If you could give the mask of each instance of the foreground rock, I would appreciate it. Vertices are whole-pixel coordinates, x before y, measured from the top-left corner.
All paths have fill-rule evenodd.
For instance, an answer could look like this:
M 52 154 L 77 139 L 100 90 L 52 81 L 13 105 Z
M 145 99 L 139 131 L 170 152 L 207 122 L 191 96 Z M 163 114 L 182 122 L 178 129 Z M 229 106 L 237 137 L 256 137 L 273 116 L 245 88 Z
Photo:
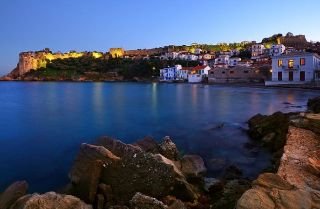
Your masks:
M 88 205 L 83 202 L 78 198 L 68 195 L 63 195 L 57 194 L 53 192 L 49 192 L 42 195 L 38 194 L 34 194 L 21 197 L 21 198 L 12 205 L 10 209 L 91 209 L 93 208 L 89 205 Z
M 0 209 L 7 209 L 18 199 L 23 196 L 27 193 L 28 186 L 27 182 L 23 181 L 18 181 L 20 182 L 16 182 L 9 186 L 0 196 Z
M 168 206 L 166 205 L 162 202 L 154 198 L 144 195 L 140 193 L 136 193 L 130 202 L 131 206 L 132 204 L 132 209 L 168 209 Z
M 253 182 L 253 188 L 245 192 L 239 200 L 237 204 L 237 209 L 270 208 L 293 209 L 305 209 L 320 208 L 320 179 L 318 173 L 319 163 L 320 143 L 319 136 L 312 131 L 290 126 L 288 134 L 287 141 L 278 171 L 276 174 L 269 173 L 261 174 L 257 180 Z
M 108 137 L 104 137 L 99 139 L 96 145 L 82 144 L 74 165 L 69 174 L 71 182 L 70 189 L 70 194 L 77 196 L 89 203 L 93 204 L 97 208 L 102 208 L 120 205 L 128 205 L 133 196 L 138 192 L 156 199 L 162 199 L 170 194 L 181 200 L 192 202 L 198 198 L 199 194 L 196 186 L 191 184 L 185 176 L 189 176 L 201 178 L 206 169 L 202 158 L 198 156 L 184 156 L 181 161 L 176 161 L 179 157 L 179 153 L 176 146 L 169 137 L 165 138 L 162 143 L 156 144 L 154 140 L 150 138 L 143 139 L 132 145 Z

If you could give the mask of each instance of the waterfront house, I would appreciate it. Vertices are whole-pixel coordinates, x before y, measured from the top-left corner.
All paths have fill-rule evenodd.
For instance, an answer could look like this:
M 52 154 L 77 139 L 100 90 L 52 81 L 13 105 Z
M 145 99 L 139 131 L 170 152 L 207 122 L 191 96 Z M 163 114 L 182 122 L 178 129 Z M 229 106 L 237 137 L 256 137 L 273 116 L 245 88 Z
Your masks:
M 224 67 L 228 67 L 229 63 L 229 59 L 230 59 L 229 55 L 220 55 L 219 57 L 215 59 L 215 61 L 214 66 L 217 67 L 217 66 Z
M 241 66 L 235 66 L 237 67 L 229 68 L 216 68 L 209 70 L 208 81 L 210 83 L 242 83 L 255 82 L 259 82 L 264 79 L 264 77 L 262 73 L 258 70 L 254 68 Z
M 292 84 L 300 84 L 309 83 L 313 81 L 319 80 L 320 61 L 320 57 L 317 53 L 299 52 L 292 52 L 294 53 L 285 54 L 278 56 L 272 58 L 272 81 L 266 82 L 266 85 L 271 85 Z
M 160 69 L 160 81 L 173 81 L 180 80 L 179 76 L 179 72 L 182 68 L 181 65 L 176 65 L 173 67 L 171 67 Z
M 279 56 L 285 52 L 286 47 L 282 44 L 275 44 L 273 45 L 272 45 L 269 51 L 269 55 L 272 56 Z
M 199 83 L 205 80 L 208 76 L 209 70 L 212 69 L 208 66 L 204 65 L 205 66 L 197 66 L 193 68 L 189 71 L 188 80 L 189 83 Z
M 262 55 L 264 54 L 264 52 L 265 48 L 263 44 L 255 44 L 253 45 L 252 46 L 251 51 L 252 55 L 252 59 L 254 59 L 254 60 L 258 58 Z

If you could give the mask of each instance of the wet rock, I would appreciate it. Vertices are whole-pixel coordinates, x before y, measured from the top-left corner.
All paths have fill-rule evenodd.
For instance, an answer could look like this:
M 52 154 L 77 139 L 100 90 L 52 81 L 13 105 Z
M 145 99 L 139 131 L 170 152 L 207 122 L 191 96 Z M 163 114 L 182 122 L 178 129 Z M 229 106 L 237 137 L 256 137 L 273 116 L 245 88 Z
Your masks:
M 314 97 L 316 98 L 309 99 L 307 105 L 309 110 L 315 113 L 320 113 L 320 96 L 318 97 Z
M 58 209 L 56 208 L 63 209 L 92 209 L 92 206 L 86 204 L 79 199 L 73 196 L 69 195 L 63 195 L 57 194 L 53 192 L 49 192 L 42 195 L 38 194 L 29 195 L 25 197 L 20 198 L 16 203 L 12 205 L 11 209 Z
M 178 159 L 179 154 L 178 150 L 176 146 L 172 141 L 169 136 L 165 136 L 167 137 L 164 137 L 163 141 L 160 145 L 160 154 L 161 154 L 167 158 L 171 160 L 177 161 Z
M 187 209 L 186 205 L 180 200 L 175 198 L 176 197 L 170 196 L 168 196 L 163 199 L 163 203 L 166 205 L 168 205 L 168 209 Z
M 128 156 L 128 155 L 133 156 L 134 154 L 143 152 L 143 150 L 138 146 L 133 145 L 124 143 L 119 140 L 114 139 L 109 137 L 102 137 L 97 140 L 96 144 L 104 147 L 110 151 L 115 155 L 119 157 Z
M 131 204 L 133 209 L 168 209 L 168 206 L 164 204 L 160 201 L 154 198 L 144 195 L 140 193 L 136 193 L 131 200 L 130 203 Z
M 134 155 L 134 157 L 128 156 L 129 157 L 124 157 L 117 163 L 107 166 L 104 170 L 101 182 L 111 186 L 112 188 L 114 197 L 119 204 L 124 204 L 130 200 L 134 194 L 138 191 L 150 196 L 160 199 L 168 195 L 173 195 L 183 200 L 193 200 L 198 196 L 194 191 L 193 187 L 188 183 L 181 172 L 172 161 L 159 154 L 155 155 L 148 153 L 139 153 Z
M 264 146 L 268 147 L 272 152 L 276 152 L 280 149 L 282 149 L 285 144 L 286 140 L 286 136 L 288 131 L 289 125 L 289 114 L 285 114 L 280 112 L 277 112 L 269 116 L 264 116 L 260 114 L 256 115 L 249 120 L 248 122 L 249 126 L 249 135 L 254 139 L 262 142 Z
M 71 179 L 71 194 L 76 196 L 89 203 L 93 203 L 95 199 L 97 188 L 99 183 L 103 168 L 120 160 L 120 158 L 116 156 L 108 150 L 101 146 L 97 146 L 86 144 L 82 144 L 79 153 L 71 170 L 69 174 L 69 178 Z
M 26 181 L 19 181 L 10 185 L 0 196 L 0 208 L 3 209 L 9 209 L 12 204 L 18 199 L 26 194 L 28 187 L 28 185 Z
M 196 155 L 185 155 L 181 160 L 181 170 L 183 174 L 187 177 L 192 177 L 190 178 L 198 177 L 202 177 L 204 173 L 205 174 L 207 170 L 204 164 L 204 162 L 202 158 L 200 156 Z
M 114 206 L 110 206 L 109 209 L 130 209 L 126 206 L 122 206 L 116 205 Z
M 159 148 L 160 150 L 158 143 L 151 137 L 146 137 L 134 143 L 134 145 L 139 146 L 143 151 L 152 153 L 156 154 L 159 153 Z
M 223 182 L 221 180 L 214 178 L 204 178 L 204 190 L 207 192 L 213 193 L 222 191 L 224 186 Z
M 96 198 L 96 207 L 94 208 L 99 209 L 104 209 L 105 198 L 104 197 L 102 194 L 98 194 Z

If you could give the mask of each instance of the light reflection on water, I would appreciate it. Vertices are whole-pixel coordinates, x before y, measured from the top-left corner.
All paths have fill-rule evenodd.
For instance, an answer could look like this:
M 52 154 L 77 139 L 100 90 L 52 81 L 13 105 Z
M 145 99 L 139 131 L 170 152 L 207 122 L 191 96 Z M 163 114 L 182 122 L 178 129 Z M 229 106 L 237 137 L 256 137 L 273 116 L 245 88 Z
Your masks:
M 243 147 L 248 140 L 244 128 L 248 119 L 256 113 L 270 114 L 276 111 L 298 111 L 304 108 L 308 98 L 319 95 L 319 92 L 309 92 L 301 90 L 285 89 L 240 88 L 184 84 L 162 84 L 152 83 L 148 84 L 128 83 L 84 83 L 50 82 L 46 83 L 34 82 L 1 82 L 0 87 L 0 112 L 1 118 L 0 145 L 0 190 L 10 183 L 20 179 L 26 179 L 30 184 L 30 190 L 41 192 L 51 190 L 66 183 L 68 171 L 79 148 L 81 142 L 92 142 L 101 135 L 107 135 L 119 138 L 129 143 L 148 135 L 160 140 L 163 136 L 170 135 L 183 153 L 199 154 L 204 157 L 212 175 L 219 175 L 220 170 L 212 162 L 224 162 L 228 164 L 235 164 L 243 169 L 246 176 L 253 177 L 269 163 L 269 155 L 265 152 L 253 153 Z

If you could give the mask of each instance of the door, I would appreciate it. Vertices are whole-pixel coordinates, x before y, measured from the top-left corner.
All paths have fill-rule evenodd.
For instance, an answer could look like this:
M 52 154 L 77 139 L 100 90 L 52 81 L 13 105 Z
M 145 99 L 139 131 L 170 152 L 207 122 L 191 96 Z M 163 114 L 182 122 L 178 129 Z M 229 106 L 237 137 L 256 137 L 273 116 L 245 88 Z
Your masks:
M 289 81 L 293 81 L 293 71 L 290 71 L 289 74 Z
M 282 72 L 278 72 L 278 81 L 282 81 Z
M 300 74 L 300 81 L 305 81 L 305 71 L 301 71 Z

